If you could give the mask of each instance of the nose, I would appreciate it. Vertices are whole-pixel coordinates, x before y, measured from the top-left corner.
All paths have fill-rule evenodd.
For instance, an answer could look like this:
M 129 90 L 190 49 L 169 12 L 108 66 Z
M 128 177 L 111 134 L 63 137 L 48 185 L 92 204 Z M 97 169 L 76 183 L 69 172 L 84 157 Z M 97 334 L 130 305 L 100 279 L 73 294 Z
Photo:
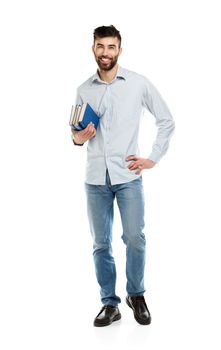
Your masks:
M 108 49 L 109 48 L 105 47 L 103 49 L 103 55 L 106 56 L 108 55 Z

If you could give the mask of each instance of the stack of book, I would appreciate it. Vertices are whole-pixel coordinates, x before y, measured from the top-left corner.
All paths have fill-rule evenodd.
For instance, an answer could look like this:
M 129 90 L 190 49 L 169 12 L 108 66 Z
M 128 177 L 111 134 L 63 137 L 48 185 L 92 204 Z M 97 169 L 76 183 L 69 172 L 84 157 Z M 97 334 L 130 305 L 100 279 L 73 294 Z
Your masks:
M 90 122 L 92 122 L 93 123 L 96 130 L 99 123 L 99 117 L 94 111 L 88 103 L 84 103 L 81 105 L 72 106 L 70 119 L 69 124 L 72 128 L 79 131 L 85 129 Z

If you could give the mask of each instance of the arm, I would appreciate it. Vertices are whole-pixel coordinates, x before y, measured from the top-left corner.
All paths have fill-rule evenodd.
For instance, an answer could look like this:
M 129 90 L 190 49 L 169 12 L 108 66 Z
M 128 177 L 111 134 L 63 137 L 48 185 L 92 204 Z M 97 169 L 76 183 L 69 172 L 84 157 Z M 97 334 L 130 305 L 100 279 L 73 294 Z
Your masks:
M 136 170 L 135 174 L 139 174 L 144 169 L 148 169 L 153 168 L 166 152 L 169 146 L 169 142 L 174 130 L 175 126 L 172 116 L 165 102 L 155 87 L 146 79 L 145 80 L 143 98 L 143 103 L 144 107 L 148 109 L 152 113 L 156 120 L 156 124 L 158 128 L 157 135 L 154 143 L 152 147 L 152 151 L 147 159 L 145 158 L 138 157 L 135 155 L 130 156 L 126 159 L 131 162 L 128 167 L 131 170 Z
M 152 147 L 152 151 L 148 158 L 155 162 L 158 162 L 168 150 L 170 139 L 174 131 L 175 125 L 173 118 L 165 102 L 155 87 L 146 79 L 146 81 L 143 99 L 143 103 L 146 108 L 150 111 L 155 118 L 157 127 L 157 135 L 154 143 Z

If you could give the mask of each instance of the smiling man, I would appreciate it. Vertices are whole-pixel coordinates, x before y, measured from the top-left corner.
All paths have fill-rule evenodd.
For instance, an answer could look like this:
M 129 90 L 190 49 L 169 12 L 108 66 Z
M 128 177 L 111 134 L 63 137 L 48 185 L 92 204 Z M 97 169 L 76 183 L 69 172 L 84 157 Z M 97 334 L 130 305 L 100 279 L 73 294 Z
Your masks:
M 170 139 L 174 129 L 174 122 L 166 104 L 156 89 L 146 77 L 118 66 L 118 59 L 122 51 L 120 32 L 113 26 L 103 26 L 94 29 L 94 43 L 92 47 L 93 53 L 98 66 L 98 71 L 78 88 L 76 103 L 81 104 L 87 101 L 99 116 L 100 120 L 97 131 L 91 122 L 83 131 L 76 131 L 72 129 L 72 137 L 75 145 L 82 145 L 88 141 L 87 154 L 87 164 L 85 184 L 86 189 L 88 218 L 93 241 L 93 253 L 97 280 L 100 286 L 101 301 L 103 306 L 93 322 L 95 326 L 106 326 L 122 318 L 118 306 L 121 301 L 120 297 L 116 295 L 116 269 L 112 249 L 112 231 L 114 202 L 116 198 L 121 217 L 123 231 L 122 238 L 126 246 L 126 262 L 127 292 L 126 303 L 133 311 L 134 317 L 139 324 L 146 325 L 151 323 L 151 316 L 144 297 L 145 290 L 144 281 L 146 242 L 144 232 L 144 196 L 142 182 L 142 170 L 153 168 L 167 151 Z M 156 139 L 148 157 L 140 157 L 138 153 L 138 135 L 140 119 L 143 109 L 150 111 L 155 118 L 158 130 Z
M 95 41 L 93 48 L 92 48 L 98 65 L 101 71 L 106 71 L 106 72 L 111 70 L 115 67 L 116 70 L 117 66 L 117 61 L 120 54 L 122 50 L 119 46 L 120 45 L 119 41 L 117 37 L 113 38 L 100 38 L 98 42 Z

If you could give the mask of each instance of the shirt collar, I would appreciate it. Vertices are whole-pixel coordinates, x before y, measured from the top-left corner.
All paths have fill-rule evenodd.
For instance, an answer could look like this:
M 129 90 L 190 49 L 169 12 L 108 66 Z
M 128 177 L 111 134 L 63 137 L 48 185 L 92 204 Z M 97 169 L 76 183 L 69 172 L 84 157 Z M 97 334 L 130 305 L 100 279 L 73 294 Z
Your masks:
M 122 79 L 126 80 L 126 70 L 123 68 L 119 66 L 118 67 L 117 73 L 113 81 L 117 79 Z M 92 76 L 92 83 L 96 81 L 98 82 L 105 83 L 105 82 L 101 80 L 99 76 L 98 71 Z

